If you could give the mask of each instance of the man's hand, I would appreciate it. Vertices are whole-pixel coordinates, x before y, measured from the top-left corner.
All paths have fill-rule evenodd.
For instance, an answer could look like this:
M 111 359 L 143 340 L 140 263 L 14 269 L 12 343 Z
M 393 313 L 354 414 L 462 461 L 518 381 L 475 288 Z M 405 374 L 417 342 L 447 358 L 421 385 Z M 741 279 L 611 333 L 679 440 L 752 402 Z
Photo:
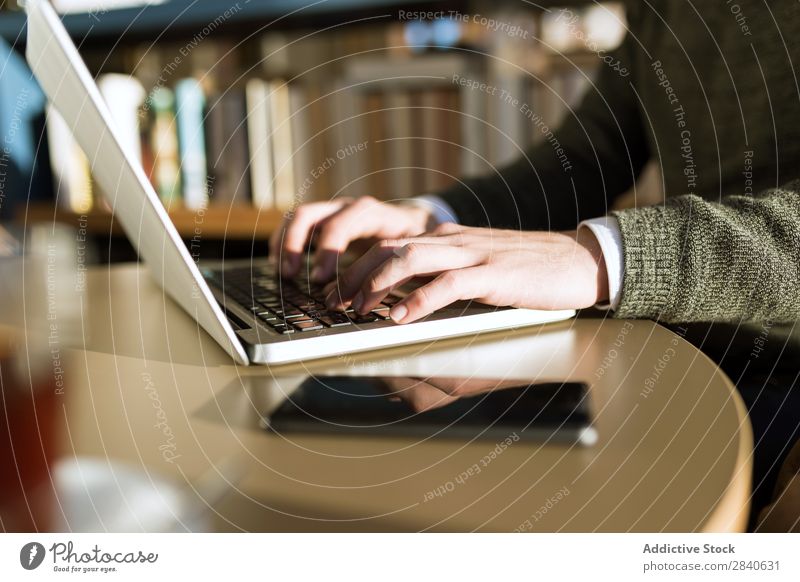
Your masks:
M 525 382 L 518 380 L 508 380 L 486 379 L 455 377 L 398 377 L 382 377 L 384 386 L 391 397 L 404 402 L 416 412 L 423 412 L 445 406 L 459 399 L 498 390 L 520 386 Z
M 431 281 L 419 287 L 392 308 L 390 315 L 396 323 L 412 322 L 456 301 L 473 299 L 487 304 L 549 310 L 583 308 L 608 299 L 607 274 L 600 245 L 588 229 L 564 233 L 530 232 L 463 227 L 446 223 L 419 237 L 383 240 L 374 246 L 328 287 L 327 305 L 332 309 L 342 309 L 350 304 L 359 313 L 368 313 L 392 290 L 415 277 L 434 277 Z
M 313 235 L 317 239 L 311 278 L 316 282 L 327 281 L 334 275 L 339 257 L 352 242 L 361 239 L 383 239 L 415 236 L 432 227 L 431 213 L 423 207 L 403 206 L 381 202 L 371 197 L 361 197 L 357 199 L 343 198 L 328 202 L 311 203 L 300 206 L 284 220 L 281 228 L 277 229 L 270 240 L 270 258 L 280 264 L 282 276 L 295 277 L 301 265 L 301 257 L 306 251 Z

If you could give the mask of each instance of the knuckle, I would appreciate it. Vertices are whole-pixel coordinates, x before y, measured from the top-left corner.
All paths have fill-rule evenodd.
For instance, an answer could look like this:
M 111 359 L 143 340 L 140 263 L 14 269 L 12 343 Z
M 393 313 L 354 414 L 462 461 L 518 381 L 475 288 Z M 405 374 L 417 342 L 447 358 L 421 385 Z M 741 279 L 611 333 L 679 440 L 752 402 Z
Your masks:
M 370 206 L 376 203 L 378 201 L 373 197 L 368 195 L 364 195 L 355 200 L 355 204 L 363 207 Z
M 451 292 L 457 290 L 459 282 L 459 277 L 456 271 L 448 271 L 439 276 L 439 283 L 446 291 Z
M 400 254 L 401 258 L 407 262 L 412 263 L 416 260 L 421 250 L 421 249 L 418 243 L 411 242 L 407 244 L 402 247 L 402 253 Z
M 434 228 L 433 232 L 436 234 L 448 234 L 458 232 L 462 229 L 460 226 L 454 223 L 450 222 L 446 222 L 438 225 Z
M 428 286 L 422 286 L 415 291 L 409 298 L 409 302 L 414 306 L 418 308 L 424 308 L 430 304 L 432 298 Z

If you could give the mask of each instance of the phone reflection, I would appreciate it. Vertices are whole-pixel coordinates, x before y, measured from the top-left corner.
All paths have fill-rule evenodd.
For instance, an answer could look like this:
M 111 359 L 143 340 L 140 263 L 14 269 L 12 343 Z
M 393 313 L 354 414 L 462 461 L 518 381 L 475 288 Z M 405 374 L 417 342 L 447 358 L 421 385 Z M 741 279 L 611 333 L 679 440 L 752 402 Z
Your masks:
M 595 440 L 591 422 L 588 388 L 585 384 L 568 382 L 539 384 L 517 380 L 445 377 L 309 376 L 278 407 L 264 414 L 261 423 L 264 428 L 279 434 L 304 433 L 323 433 L 361 435 L 365 436 L 445 437 L 463 439 L 504 437 L 513 434 L 527 440 L 555 442 L 576 441 L 589 445 Z
M 412 377 L 381 377 L 379 386 L 385 391 L 390 400 L 404 403 L 414 412 L 423 412 L 449 405 L 460 398 L 471 397 L 506 388 L 518 388 L 526 384 L 521 380 L 506 380 L 453 377 L 434 377 L 430 378 Z

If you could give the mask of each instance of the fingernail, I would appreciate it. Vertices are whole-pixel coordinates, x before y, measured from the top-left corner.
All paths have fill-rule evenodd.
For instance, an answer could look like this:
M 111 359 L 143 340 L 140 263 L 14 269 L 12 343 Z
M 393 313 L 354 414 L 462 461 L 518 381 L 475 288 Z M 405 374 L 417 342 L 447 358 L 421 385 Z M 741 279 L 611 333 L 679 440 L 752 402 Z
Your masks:
M 390 311 L 390 316 L 396 323 L 400 323 L 408 314 L 408 310 L 406 306 L 401 304 L 397 304 Z
M 363 295 L 360 291 L 358 293 L 353 300 L 351 306 L 356 312 L 360 312 L 364 299 Z

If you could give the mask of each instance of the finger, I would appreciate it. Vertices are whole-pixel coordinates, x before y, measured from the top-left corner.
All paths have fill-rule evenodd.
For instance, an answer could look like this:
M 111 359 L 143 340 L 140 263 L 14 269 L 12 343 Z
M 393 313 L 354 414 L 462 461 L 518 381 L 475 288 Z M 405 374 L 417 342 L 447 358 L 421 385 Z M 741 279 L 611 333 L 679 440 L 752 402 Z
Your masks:
M 304 251 L 309 240 L 311 230 L 318 222 L 340 210 L 348 202 L 343 199 L 330 202 L 311 203 L 298 207 L 293 216 L 288 219 L 284 228 L 282 239 L 278 240 L 277 250 L 282 268 L 282 274 L 290 277 L 295 276 L 300 265 L 300 258 Z
M 447 271 L 439 275 L 431 282 L 416 289 L 390 310 L 390 317 L 397 323 L 408 323 L 421 318 L 456 301 L 478 297 L 485 295 L 488 282 L 482 267 L 471 267 L 464 269 Z
M 380 217 L 376 216 L 377 200 L 367 195 L 358 199 L 338 213 L 331 216 L 322 223 L 317 240 L 314 261 L 314 267 L 311 278 L 316 282 L 320 282 L 330 279 L 334 274 L 337 262 L 341 254 L 345 252 L 352 242 L 359 239 L 375 236 L 382 228 Z
M 335 284 L 326 297 L 326 306 L 330 309 L 342 309 L 350 302 L 357 291 L 364 277 L 392 255 L 399 246 L 396 241 L 384 240 L 373 246 L 370 250 L 357 260 L 336 279 Z
M 356 311 L 366 313 L 376 306 L 389 292 L 405 282 L 415 277 L 435 275 L 447 270 L 460 269 L 477 265 L 482 261 L 482 253 L 467 247 L 412 242 L 394 250 L 391 256 L 365 277 L 358 294 L 354 297 L 353 306 Z
M 439 239 L 432 237 L 420 237 L 409 239 L 386 239 L 376 244 L 366 253 L 359 258 L 338 278 L 336 286 L 327 296 L 326 303 L 330 309 L 340 309 L 350 302 L 358 291 L 365 277 L 393 255 L 396 250 L 411 242 L 423 244 L 446 244 L 443 239 Z
M 280 226 L 271 233 L 269 240 L 269 259 L 275 262 L 279 260 L 281 242 L 287 225 L 289 221 L 289 217 L 285 214 L 282 218 Z

